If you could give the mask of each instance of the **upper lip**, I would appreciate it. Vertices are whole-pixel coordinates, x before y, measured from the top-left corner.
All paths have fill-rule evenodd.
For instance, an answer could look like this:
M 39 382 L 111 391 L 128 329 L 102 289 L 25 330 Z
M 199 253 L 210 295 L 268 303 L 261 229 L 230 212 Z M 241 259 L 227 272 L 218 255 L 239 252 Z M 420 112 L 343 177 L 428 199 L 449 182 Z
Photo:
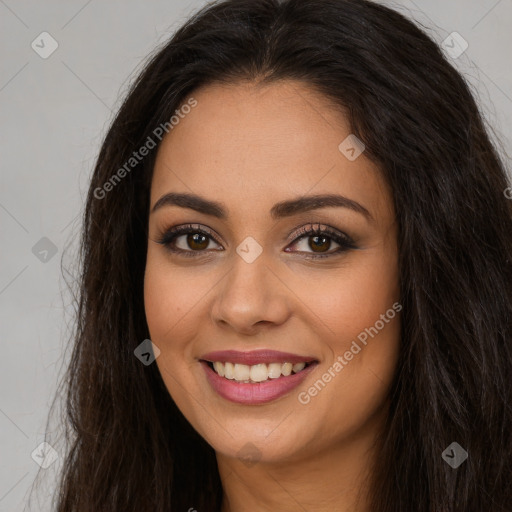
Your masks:
M 305 363 L 317 361 L 313 356 L 306 356 L 278 351 L 262 349 L 264 350 L 258 350 L 245 352 L 233 350 L 218 351 L 210 352 L 201 356 L 201 360 L 212 362 L 228 362 L 242 364 L 250 366 L 259 364 L 280 363 L 288 362 L 294 364 L 303 362 Z

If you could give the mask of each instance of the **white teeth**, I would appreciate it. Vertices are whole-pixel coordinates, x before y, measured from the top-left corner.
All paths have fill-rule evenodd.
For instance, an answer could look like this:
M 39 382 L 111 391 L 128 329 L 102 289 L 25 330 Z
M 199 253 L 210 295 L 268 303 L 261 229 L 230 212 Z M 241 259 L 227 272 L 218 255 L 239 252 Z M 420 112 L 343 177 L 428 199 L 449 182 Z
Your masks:
M 271 379 L 279 378 L 281 375 L 286 376 L 302 371 L 307 364 L 303 362 L 294 364 L 286 362 L 287 363 L 281 363 L 259 364 L 250 366 L 242 364 L 226 362 L 214 362 L 213 365 L 215 371 L 222 377 L 244 383 L 257 382 L 262 382 Z
M 269 378 L 273 379 L 278 378 L 281 376 L 281 370 L 282 364 L 280 363 L 272 363 L 268 365 L 268 374 Z
M 292 363 L 284 363 L 282 366 L 281 372 L 284 376 L 288 376 L 291 374 L 293 367 Z
M 255 382 L 260 382 L 264 381 L 268 379 L 268 372 L 267 365 L 265 364 L 260 364 L 256 365 L 250 366 L 250 379 Z M 249 368 L 247 365 L 246 368 Z
M 233 380 L 234 378 L 234 366 L 232 363 L 228 362 L 227 361 L 224 365 L 224 376 L 228 379 Z M 222 366 L 222 363 L 220 363 L 218 364 Z
M 213 365 L 216 372 L 222 377 L 226 376 L 225 375 L 224 369 L 224 365 L 223 364 L 219 362 L 214 362 Z
M 294 364 L 292 368 L 294 373 L 297 373 L 303 369 L 304 369 L 305 365 L 305 363 L 303 362 L 295 364 Z
M 245 365 L 239 364 L 235 364 L 234 367 L 234 379 L 238 381 L 243 381 L 248 380 L 250 376 L 250 372 L 251 368 Z

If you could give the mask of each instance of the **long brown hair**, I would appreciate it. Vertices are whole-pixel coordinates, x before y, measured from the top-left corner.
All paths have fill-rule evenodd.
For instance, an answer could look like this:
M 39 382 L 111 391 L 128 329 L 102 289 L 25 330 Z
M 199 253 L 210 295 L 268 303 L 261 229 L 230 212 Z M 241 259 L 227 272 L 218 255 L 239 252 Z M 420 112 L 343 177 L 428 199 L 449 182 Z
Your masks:
M 143 305 L 143 282 L 147 244 L 149 192 L 156 149 L 132 166 L 106 191 L 105 184 L 182 104 L 200 85 L 246 79 L 268 82 L 290 79 L 305 82 L 347 110 L 352 132 L 366 144 L 365 155 L 378 164 L 392 189 L 399 231 L 402 332 L 400 359 L 391 392 L 391 408 L 372 476 L 371 497 L 373 510 L 381 512 L 512 511 L 512 337 L 512 202 L 503 194 L 509 184 L 503 163 L 465 80 L 424 31 L 400 14 L 381 5 L 364 0 L 227 0 L 208 4 L 181 27 L 169 41 L 155 52 L 129 91 L 103 142 L 92 177 L 84 211 L 77 285 L 76 325 L 72 337 L 73 351 L 63 384 L 66 388 L 66 453 L 55 499 L 57 512 L 187 511 L 218 512 L 223 492 L 213 449 L 194 430 L 174 404 L 155 365 L 144 366 L 134 355 L 135 348 L 149 336 Z M 467 451 L 468 459 L 455 470 L 442 459 L 442 451 L 454 441 Z

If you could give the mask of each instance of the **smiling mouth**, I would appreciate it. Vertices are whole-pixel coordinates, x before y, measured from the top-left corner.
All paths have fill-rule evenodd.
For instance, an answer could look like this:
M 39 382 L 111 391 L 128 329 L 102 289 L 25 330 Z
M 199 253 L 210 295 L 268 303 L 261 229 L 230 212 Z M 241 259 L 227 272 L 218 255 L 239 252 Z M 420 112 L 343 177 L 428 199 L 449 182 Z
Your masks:
M 212 361 L 202 360 L 205 363 L 219 376 L 232 381 L 246 384 L 250 383 L 254 384 L 278 379 L 302 372 L 306 368 L 318 362 L 316 361 L 302 362 L 294 364 L 289 362 L 249 365 L 227 362 Z

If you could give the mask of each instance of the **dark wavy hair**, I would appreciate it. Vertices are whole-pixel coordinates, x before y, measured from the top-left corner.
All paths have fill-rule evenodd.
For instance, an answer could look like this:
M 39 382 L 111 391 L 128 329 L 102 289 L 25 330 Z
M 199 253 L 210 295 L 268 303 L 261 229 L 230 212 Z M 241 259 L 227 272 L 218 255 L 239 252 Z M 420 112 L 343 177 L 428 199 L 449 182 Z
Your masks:
M 365 156 L 377 164 L 391 188 L 398 227 L 402 336 L 398 366 L 390 392 L 391 406 L 371 474 L 370 501 L 375 512 L 512 511 L 512 342 L 512 203 L 503 192 L 509 185 L 504 162 L 465 79 L 423 29 L 403 15 L 387 7 L 365 0 L 225 0 L 205 5 L 150 57 L 129 91 L 105 137 L 93 172 L 85 205 L 78 263 L 76 318 L 72 336 L 72 354 L 63 383 L 66 387 L 66 454 L 55 498 L 57 512 L 125 512 L 129 510 L 160 512 L 187 510 L 218 512 L 223 496 L 214 449 L 195 431 L 175 405 L 164 384 L 156 364 L 145 366 L 134 356 L 134 349 L 149 336 L 143 300 L 150 184 L 157 148 L 142 160 L 108 193 L 98 199 L 98 191 L 199 86 L 248 80 L 265 85 L 288 79 L 302 82 L 345 109 L 352 132 L 366 144 Z M 442 451 L 455 440 L 469 453 L 467 460 L 455 470 L 442 459 Z

